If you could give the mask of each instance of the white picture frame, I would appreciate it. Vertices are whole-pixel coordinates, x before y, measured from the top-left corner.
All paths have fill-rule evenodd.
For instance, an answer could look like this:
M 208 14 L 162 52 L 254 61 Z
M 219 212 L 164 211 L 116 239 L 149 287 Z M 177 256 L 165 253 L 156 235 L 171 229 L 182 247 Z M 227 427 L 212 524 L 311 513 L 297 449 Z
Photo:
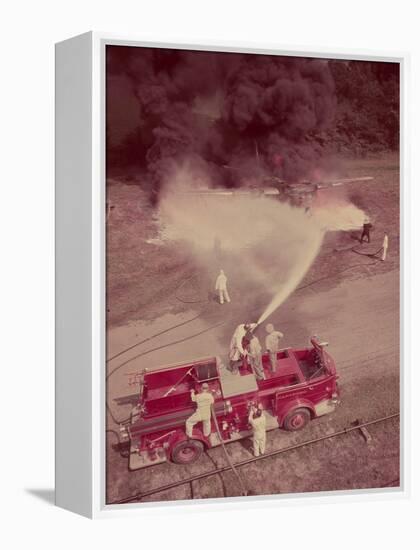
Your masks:
M 409 490 L 408 384 L 409 376 L 404 351 L 407 347 L 408 332 L 404 325 L 407 313 L 408 282 L 402 286 L 407 270 L 406 246 L 409 198 L 407 180 L 407 74 L 409 58 L 407 54 L 388 54 L 331 50 L 309 51 L 305 48 L 274 45 L 254 45 L 234 43 L 176 44 L 149 42 L 107 34 L 90 32 L 56 44 L 56 388 L 56 505 L 90 518 L 145 514 L 159 507 L 174 507 L 180 512 L 192 506 L 209 510 L 216 504 L 224 508 L 258 506 L 278 506 L 284 503 L 299 504 L 299 497 L 311 502 L 352 500 L 406 497 Z M 397 62 L 401 68 L 401 184 L 401 237 L 402 249 L 401 272 L 401 325 L 400 329 L 401 355 L 401 488 L 374 490 L 358 490 L 336 493 L 299 494 L 200 501 L 115 505 L 105 505 L 105 276 L 105 48 L 108 44 L 233 52 L 246 52 L 343 59 Z

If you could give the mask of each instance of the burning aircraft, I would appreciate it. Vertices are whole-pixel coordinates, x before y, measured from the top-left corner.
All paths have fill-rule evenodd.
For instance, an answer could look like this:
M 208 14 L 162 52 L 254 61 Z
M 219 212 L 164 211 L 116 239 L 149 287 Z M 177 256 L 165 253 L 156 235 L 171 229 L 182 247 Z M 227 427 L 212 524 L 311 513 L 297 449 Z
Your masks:
M 253 186 L 246 186 L 238 188 L 218 188 L 199 187 L 185 191 L 181 191 L 181 194 L 196 195 L 209 197 L 214 196 L 239 197 L 241 196 L 270 197 L 290 204 L 295 207 L 302 208 L 309 211 L 317 194 L 318 190 L 338 187 L 348 183 L 359 182 L 367 182 L 374 179 L 370 176 L 362 176 L 364 177 L 349 178 L 328 180 L 321 182 L 313 182 L 308 180 L 304 180 L 297 182 L 287 182 L 275 177 L 268 178 L 263 181 L 261 187 Z

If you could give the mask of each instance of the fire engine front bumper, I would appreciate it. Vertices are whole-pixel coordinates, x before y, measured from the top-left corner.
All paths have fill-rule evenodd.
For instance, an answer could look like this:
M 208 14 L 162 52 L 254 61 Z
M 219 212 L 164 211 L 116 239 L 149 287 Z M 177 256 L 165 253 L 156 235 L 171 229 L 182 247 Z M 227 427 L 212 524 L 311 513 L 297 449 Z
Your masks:
M 316 417 L 317 417 L 334 412 L 337 407 L 340 403 L 340 400 L 336 397 L 332 397 L 334 398 L 324 400 L 314 406 L 315 410 Z

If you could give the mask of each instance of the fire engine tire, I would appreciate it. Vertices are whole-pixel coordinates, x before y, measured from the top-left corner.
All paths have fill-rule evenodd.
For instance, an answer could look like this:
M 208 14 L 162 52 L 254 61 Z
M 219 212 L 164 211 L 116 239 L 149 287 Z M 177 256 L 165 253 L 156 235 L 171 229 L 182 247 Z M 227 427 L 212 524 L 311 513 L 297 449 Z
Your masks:
M 198 460 L 202 453 L 204 447 L 202 442 L 197 440 L 189 439 L 176 443 L 171 450 L 171 459 L 174 463 L 179 464 L 189 464 L 194 462 Z
M 287 415 L 283 423 L 284 430 L 292 431 L 296 431 L 301 429 L 305 427 L 310 420 L 311 419 L 311 415 L 310 411 L 306 408 L 299 408 L 295 409 Z

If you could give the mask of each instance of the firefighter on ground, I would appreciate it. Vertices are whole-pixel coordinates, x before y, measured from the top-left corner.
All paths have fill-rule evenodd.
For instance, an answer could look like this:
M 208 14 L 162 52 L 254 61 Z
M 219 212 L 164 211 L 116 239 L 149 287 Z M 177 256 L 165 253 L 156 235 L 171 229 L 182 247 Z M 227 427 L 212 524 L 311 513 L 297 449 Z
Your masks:
M 252 428 L 253 436 L 252 435 L 254 457 L 257 457 L 261 454 L 265 454 L 266 440 L 266 419 L 261 405 L 257 406 L 251 405 L 248 421 Z
M 249 350 L 249 354 L 250 364 L 252 369 L 258 380 L 264 380 L 265 378 L 262 362 L 262 349 L 261 345 L 257 336 L 250 333 Z
M 192 438 L 192 432 L 194 425 L 201 421 L 203 425 L 203 433 L 205 437 L 209 437 L 211 430 L 211 408 L 214 402 L 214 398 L 210 391 L 207 383 L 203 383 L 201 387 L 201 392 L 197 393 L 193 390 L 191 390 L 191 400 L 197 404 L 197 409 L 186 421 L 186 433 L 188 437 Z
M 230 346 L 229 354 L 230 364 L 230 370 L 233 372 L 237 372 L 238 368 L 238 363 L 249 354 L 244 343 L 246 344 L 246 336 L 248 332 L 254 329 L 257 323 L 245 323 L 237 326 L 231 339 Z
M 370 243 L 370 232 L 372 229 L 372 224 L 369 218 L 367 217 L 366 217 L 363 224 L 363 228 L 362 233 L 360 239 L 360 243 L 363 243 L 366 236 L 366 238 L 368 243 Z
M 230 303 L 230 299 L 227 288 L 227 278 L 223 270 L 220 270 L 220 272 L 216 280 L 215 289 L 218 292 L 220 304 L 223 304 L 226 299 L 226 302 Z
M 277 353 L 279 350 L 279 341 L 284 335 L 279 331 L 275 331 L 273 324 L 266 324 L 266 330 L 268 334 L 265 340 L 265 346 L 268 352 L 270 357 L 271 371 L 275 372 L 277 365 Z
M 386 259 L 388 247 L 388 236 L 386 233 L 383 240 L 382 251 L 381 261 L 385 261 Z

